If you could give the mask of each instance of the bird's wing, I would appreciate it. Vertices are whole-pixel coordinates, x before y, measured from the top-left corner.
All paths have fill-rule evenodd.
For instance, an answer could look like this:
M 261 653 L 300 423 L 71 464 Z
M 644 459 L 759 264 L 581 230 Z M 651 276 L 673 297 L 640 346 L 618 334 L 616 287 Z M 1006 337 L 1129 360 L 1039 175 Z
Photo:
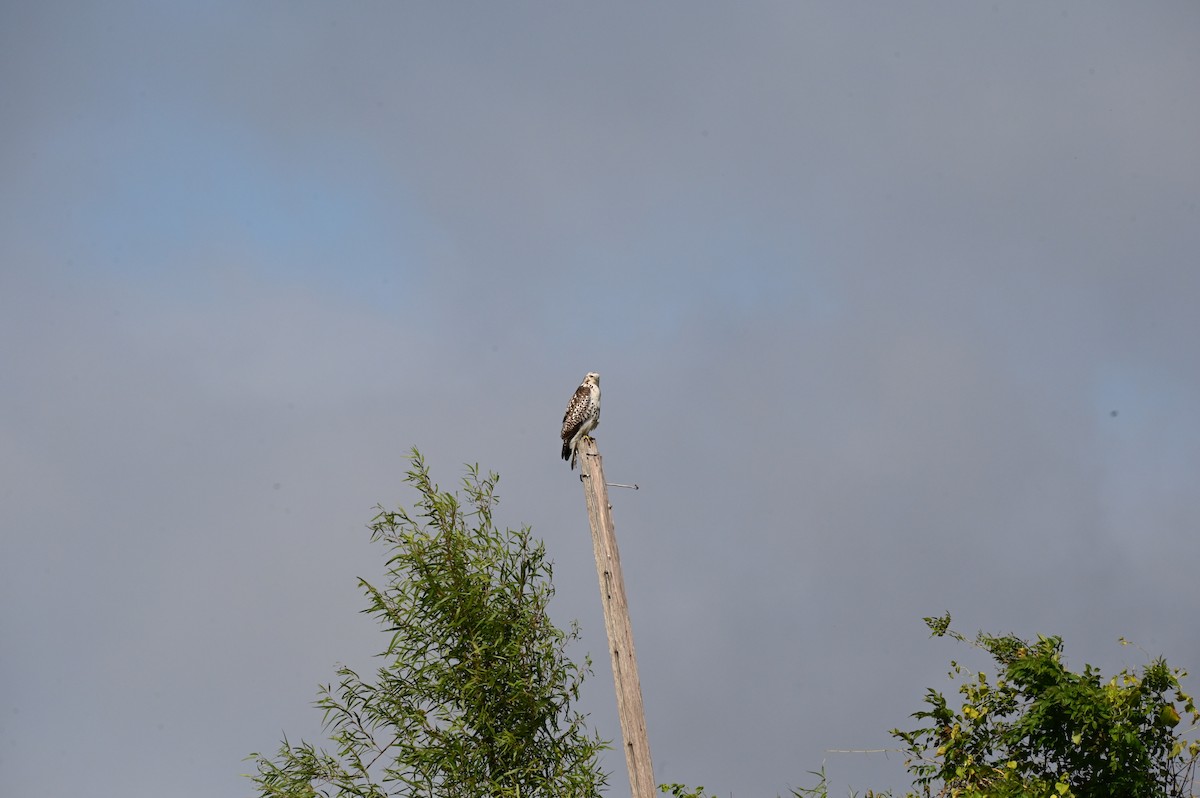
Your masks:
M 580 385 L 572 397 L 564 414 L 561 436 L 565 439 L 571 436 L 587 416 L 587 408 L 590 402 L 590 392 L 587 385 Z

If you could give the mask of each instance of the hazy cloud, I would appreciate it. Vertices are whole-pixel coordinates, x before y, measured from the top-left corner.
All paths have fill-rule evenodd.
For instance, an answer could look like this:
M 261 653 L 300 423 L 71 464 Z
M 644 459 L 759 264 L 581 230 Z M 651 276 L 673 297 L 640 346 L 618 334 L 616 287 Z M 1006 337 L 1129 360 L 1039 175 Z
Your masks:
M 65 793 L 82 781 L 116 795 L 248 794 L 243 755 L 320 731 L 313 690 L 342 661 L 365 664 L 384 641 L 365 617 L 354 579 L 382 571 L 363 527 L 375 504 L 412 501 L 399 486 L 408 447 L 420 445 L 446 487 L 466 460 L 501 472 L 502 522 L 535 527 L 556 562 L 559 619 L 580 618 L 597 670 L 585 706 L 604 735 L 619 737 L 580 488 L 557 458 L 557 422 L 584 372 L 601 371 L 606 399 L 598 437 L 611 478 L 643 486 L 614 496 L 658 780 L 706 784 L 716 794 L 775 796 L 826 761 L 834 791 L 905 785 L 900 756 L 826 754 L 829 748 L 883 748 L 958 651 L 925 637 L 920 617 L 951 609 L 961 629 L 1063 634 L 1070 664 L 1140 665 L 1118 635 L 1194 669 L 1196 485 L 1199 481 L 1200 101 L 1200 13 L 1193 4 L 954 8 L 917 2 L 898 5 L 690 4 L 645 6 L 225 4 L 28 5 L 0 11 L 0 370 L 0 624 L 6 643 L 0 658 L 0 793 Z M 627 794 L 620 755 L 609 755 L 614 795 Z

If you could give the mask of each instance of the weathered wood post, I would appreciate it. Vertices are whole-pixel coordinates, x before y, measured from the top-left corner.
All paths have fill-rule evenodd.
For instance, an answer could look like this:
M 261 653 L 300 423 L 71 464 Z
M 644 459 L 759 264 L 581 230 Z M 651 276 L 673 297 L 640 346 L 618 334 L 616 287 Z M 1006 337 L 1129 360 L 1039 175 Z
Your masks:
M 591 530 L 604 615 L 610 650 L 617 705 L 633 798 L 654 798 L 656 792 L 633 636 L 619 555 L 602 463 L 595 441 L 589 437 L 584 439 L 579 446 L 583 485 Z

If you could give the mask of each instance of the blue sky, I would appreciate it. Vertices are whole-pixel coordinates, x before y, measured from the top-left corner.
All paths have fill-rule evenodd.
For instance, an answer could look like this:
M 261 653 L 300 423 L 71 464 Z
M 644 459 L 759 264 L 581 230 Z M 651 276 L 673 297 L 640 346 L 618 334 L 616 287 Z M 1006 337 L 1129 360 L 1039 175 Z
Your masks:
M 354 585 L 383 569 L 364 529 L 374 505 L 412 502 L 401 483 L 409 447 L 419 445 L 444 486 L 470 461 L 501 473 L 502 523 L 534 526 L 556 563 L 558 619 L 579 619 L 597 668 L 584 702 L 601 734 L 618 737 L 585 514 L 577 483 L 558 458 L 558 419 L 585 372 L 603 374 L 604 415 L 597 435 L 611 479 L 643 487 L 614 497 L 658 780 L 702 783 L 721 796 L 779 795 L 825 762 L 835 792 L 905 786 L 900 756 L 829 754 L 830 749 L 885 747 L 958 651 L 926 637 L 920 618 L 950 609 L 962 630 L 1063 635 L 1070 665 L 1140 665 L 1142 653 L 1116 645 L 1121 635 L 1194 671 L 1200 407 L 1200 147 L 1200 11 L 1193 3 L 964 6 L 766 3 L 645 5 L 237 3 L 9 4 L 0 18 L 0 584 L 0 793 L 148 795 L 246 795 L 244 755 L 320 731 L 314 689 L 342 662 L 365 666 L 383 644 Z M 609 756 L 614 796 L 627 794 L 620 756 Z

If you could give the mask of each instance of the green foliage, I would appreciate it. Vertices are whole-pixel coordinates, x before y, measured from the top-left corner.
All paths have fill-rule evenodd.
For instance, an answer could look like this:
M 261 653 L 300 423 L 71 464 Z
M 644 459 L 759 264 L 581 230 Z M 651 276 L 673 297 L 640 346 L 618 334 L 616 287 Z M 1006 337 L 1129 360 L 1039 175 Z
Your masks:
M 892 734 L 906 744 L 907 765 L 923 795 L 955 796 L 1087 798 L 1168 798 L 1191 796 L 1200 744 L 1177 734 L 1180 704 L 1194 726 L 1200 718 L 1192 698 L 1180 687 L 1184 671 L 1169 668 L 1161 657 L 1152 661 L 1139 673 L 1126 670 L 1106 681 L 1090 664 L 1080 673 L 1069 672 L 1062 662 L 1062 640 L 1056 637 L 1041 637 L 1031 643 L 1012 636 L 979 635 L 972 642 L 950 629 L 949 614 L 925 620 L 935 635 L 972 643 L 992 656 L 997 665 L 994 684 L 985 673 L 967 674 L 958 689 L 964 702 L 955 710 L 941 693 L 930 688 L 924 700 L 928 708 L 913 714 L 926 725 L 908 732 L 893 729 Z M 965 670 L 953 661 L 951 678 L 964 677 Z
M 714 794 L 706 792 L 704 786 L 699 786 L 693 789 L 679 783 L 659 784 L 659 791 L 664 794 L 672 796 L 675 798 L 715 798 Z
M 816 776 L 819 781 L 812 787 L 791 788 L 790 793 L 793 798 L 828 798 L 828 785 L 824 765 L 817 771 L 809 771 L 810 775 Z M 868 790 L 863 794 L 863 798 L 893 798 L 890 791 L 879 792 Z M 850 798 L 858 798 L 858 792 L 853 791 L 849 793 Z
M 347 667 L 338 669 L 338 685 L 322 687 L 319 700 L 334 752 L 284 742 L 275 759 L 252 753 L 259 772 L 252 778 L 261 797 L 354 796 L 369 798 L 397 795 L 446 798 L 513 797 L 581 798 L 598 795 L 607 780 L 596 760 L 605 743 L 585 730 L 584 717 L 572 708 L 590 662 L 580 669 L 565 656 L 565 647 L 579 636 L 575 626 L 565 633 L 550 621 L 546 606 L 553 593 L 552 566 L 528 529 L 499 531 L 492 522 L 497 474 L 483 476 L 472 466 L 461 484 L 465 499 L 433 485 L 421 454 L 414 448 L 406 481 L 421 494 L 411 516 L 406 510 L 380 511 L 371 523 L 372 539 L 389 547 L 387 582 L 379 589 L 360 579 L 369 608 L 391 637 L 374 680 L 369 682 Z
M 824 766 L 818 771 L 809 771 L 810 775 L 816 776 L 819 780 L 813 787 L 805 788 L 793 788 L 789 791 L 792 798 L 828 798 L 828 786 Z M 718 798 L 712 793 L 706 792 L 704 786 L 699 786 L 694 789 L 678 783 L 659 784 L 660 793 L 678 798 Z M 875 792 L 868 790 L 862 798 L 891 798 L 891 792 Z M 849 797 L 857 798 L 857 793 L 852 792 Z

